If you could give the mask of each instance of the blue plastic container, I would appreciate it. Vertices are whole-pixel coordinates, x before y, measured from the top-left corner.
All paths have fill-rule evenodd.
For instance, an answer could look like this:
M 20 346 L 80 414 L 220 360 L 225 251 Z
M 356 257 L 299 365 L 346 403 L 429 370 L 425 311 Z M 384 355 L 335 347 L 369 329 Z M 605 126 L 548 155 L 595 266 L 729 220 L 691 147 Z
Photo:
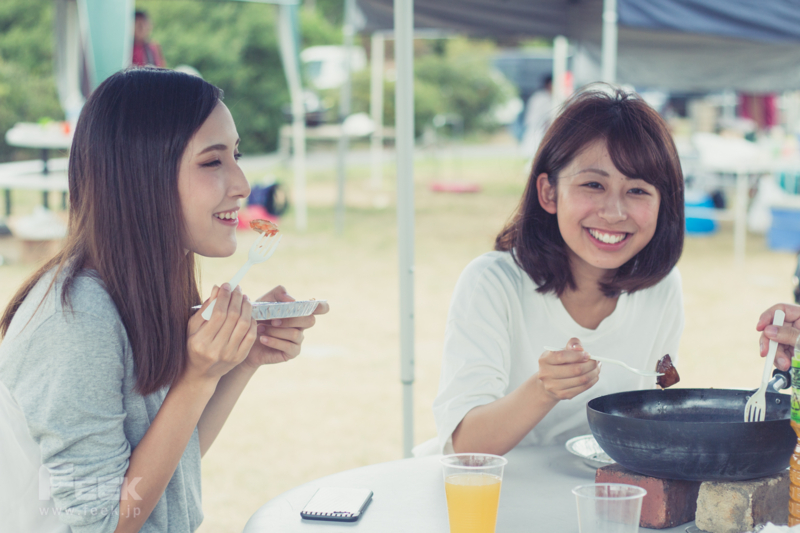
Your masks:
M 717 221 L 710 218 L 694 217 L 686 216 L 686 233 L 692 235 L 706 235 L 713 234 L 719 230 Z M 693 207 L 714 208 L 714 204 L 713 200 L 709 194 L 703 192 L 685 191 L 685 206 L 688 208 Z
M 785 250 L 795 252 L 800 251 L 800 210 L 796 209 L 774 207 L 771 208 L 772 218 L 771 226 L 767 234 L 767 243 L 771 250 Z

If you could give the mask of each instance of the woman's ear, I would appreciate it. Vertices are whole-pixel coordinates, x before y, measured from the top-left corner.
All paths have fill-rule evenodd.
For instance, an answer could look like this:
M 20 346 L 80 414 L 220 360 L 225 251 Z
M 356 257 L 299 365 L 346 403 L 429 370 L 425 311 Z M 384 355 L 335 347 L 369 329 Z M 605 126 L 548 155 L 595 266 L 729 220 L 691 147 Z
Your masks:
M 550 184 L 547 173 L 542 173 L 537 178 L 536 182 L 539 204 L 547 212 L 551 214 L 555 214 L 557 210 L 556 205 L 556 188 Z

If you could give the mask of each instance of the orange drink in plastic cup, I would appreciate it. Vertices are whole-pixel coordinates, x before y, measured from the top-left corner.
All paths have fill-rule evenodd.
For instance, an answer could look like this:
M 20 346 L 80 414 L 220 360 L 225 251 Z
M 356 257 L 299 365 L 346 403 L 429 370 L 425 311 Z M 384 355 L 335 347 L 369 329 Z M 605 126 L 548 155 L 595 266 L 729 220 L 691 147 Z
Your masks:
M 456 454 L 442 457 L 443 470 L 450 528 L 450 533 L 495 533 L 503 469 L 507 461 L 504 457 L 486 454 Z

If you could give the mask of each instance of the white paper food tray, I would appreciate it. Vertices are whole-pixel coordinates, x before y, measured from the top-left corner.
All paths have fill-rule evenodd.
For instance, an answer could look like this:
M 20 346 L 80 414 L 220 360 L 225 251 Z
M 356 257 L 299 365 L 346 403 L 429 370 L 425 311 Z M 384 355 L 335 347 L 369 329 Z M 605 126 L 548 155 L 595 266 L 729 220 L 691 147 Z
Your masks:
M 320 302 L 326 302 L 326 300 L 302 300 L 304 301 L 286 302 L 253 302 L 252 316 L 257 320 L 265 320 L 289 318 L 305 316 L 311 315 Z M 193 306 L 194 311 L 198 309 L 202 306 Z

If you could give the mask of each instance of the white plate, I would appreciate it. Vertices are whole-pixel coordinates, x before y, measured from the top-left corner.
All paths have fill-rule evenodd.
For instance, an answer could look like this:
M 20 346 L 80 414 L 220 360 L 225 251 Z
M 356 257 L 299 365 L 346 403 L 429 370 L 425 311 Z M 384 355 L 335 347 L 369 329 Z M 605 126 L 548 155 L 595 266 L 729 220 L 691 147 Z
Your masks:
M 567 450 L 575 455 L 582 458 L 585 464 L 593 468 L 599 468 L 616 463 L 602 449 L 592 435 L 584 435 L 570 439 L 565 445 Z
M 284 302 L 253 302 L 253 307 L 252 316 L 257 320 L 264 320 L 277 319 L 307 316 L 313 313 L 319 303 L 327 301 L 325 300 L 304 300 L 306 301 Z M 201 306 L 196 306 L 192 309 L 199 309 Z
M 253 302 L 253 317 L 259 320 L 265 320 L 306 316 L 311 315 L 320 302 L 325 302 L 325 300 L 305 300 L 307 301 L 285 302 Z

